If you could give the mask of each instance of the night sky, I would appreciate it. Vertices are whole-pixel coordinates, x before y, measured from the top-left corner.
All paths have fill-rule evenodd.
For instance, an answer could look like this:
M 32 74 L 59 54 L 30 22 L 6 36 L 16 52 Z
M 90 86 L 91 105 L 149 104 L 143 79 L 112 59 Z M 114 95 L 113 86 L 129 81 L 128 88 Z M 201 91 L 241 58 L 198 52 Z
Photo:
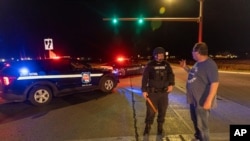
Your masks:
M 165 48 L 170 54 L 182 58 L 190 57 L 192 47 L 198 39 L 198 23 L 192 22 L 157 22 L 145 21 L 142 26 L 138 26 L 136 21 L 121 21 L 115 26 L 109 21 L 103 21 L 103 18 L 122 17 L 187 17 L 198 17 L 199 13 L 199 2 L 196 0 L 172 0 L 172 3 L 168 3 L 163 0 L 0 0 L 0 58 L 9 57 L 33 57 L 44 56 L 45 52 L 44 47 L 44 38 L 53 38 L 54 51 L 58 55 L 65 56 L 101 58 L 111 58 L 118 55 L 135 56 L 139 55 L 144 56 L 151 55 L 154 47 L 161 46 Z M 250 53 L 250 0 L 204 0 L 204 16 L 203 41 L 207 43 L 211 54 L 227 52 L 235 53 L 243 57 Z M 159 13 L 161 7 L 165 7 L 165 12 Z

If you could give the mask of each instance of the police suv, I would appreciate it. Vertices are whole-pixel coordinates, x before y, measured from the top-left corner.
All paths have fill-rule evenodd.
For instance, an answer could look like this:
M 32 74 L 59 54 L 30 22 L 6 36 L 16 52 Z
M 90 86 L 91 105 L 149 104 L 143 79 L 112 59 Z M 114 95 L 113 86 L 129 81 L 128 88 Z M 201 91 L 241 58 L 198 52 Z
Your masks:
M 33 60 L 15 61 L 6 63 L 1 67 L 0 74 L 0 95 L 3 99 L 14 102 L 23 102 L 27 100 L 31 102 L 34 105 L 39 106 L 47 104 L 51 101 L 53 97 L 62 96 L 79 92 L 94 90 L 98 89 L 106 93 L 110 93 L 116 87 L 119 82 L 118 76 L 114 74 L 109 70 L 100 69 L 96 68 L 91 68 L 91 66 L 77 60 L 66 58 L 61 59 L 53 59 Z
M 138 62 L 138 61 L 127 59 L 122 58 L 118 58 L 117 60 L 110 62 L 107 63 L 100 66 L 100 68 L 109 69 L 113 71 L 113 72 L 118 74 L 119 76 L 123 77 L 131 75 L 137 75 L 142 74 L 145 66 Z

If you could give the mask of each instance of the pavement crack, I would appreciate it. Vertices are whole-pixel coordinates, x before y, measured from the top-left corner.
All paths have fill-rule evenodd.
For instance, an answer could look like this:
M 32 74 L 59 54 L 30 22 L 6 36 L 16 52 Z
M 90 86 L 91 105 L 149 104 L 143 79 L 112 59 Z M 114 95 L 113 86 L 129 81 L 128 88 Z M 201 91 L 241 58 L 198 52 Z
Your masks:
M 136 141 L 139 141 L 139 137 L 137 123 L 136 113 L 135 102 L 136 102 L 134 98 L 134 94 L 135 95 L 133 91 L 131 91 L 132 100 L 132 104 L 133 116 L 134 122 L 135 136 Z M 130 80 L 130 88 L 133 89 L 131 76 L 129 80 Z

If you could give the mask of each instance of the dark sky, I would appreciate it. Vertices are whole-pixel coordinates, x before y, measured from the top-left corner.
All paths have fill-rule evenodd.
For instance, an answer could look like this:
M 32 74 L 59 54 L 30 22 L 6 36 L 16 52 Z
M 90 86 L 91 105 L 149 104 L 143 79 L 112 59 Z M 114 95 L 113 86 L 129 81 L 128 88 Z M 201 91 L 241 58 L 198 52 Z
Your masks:
M 186 57 L 191 55 L 191 50 L 194 44 L 198 39 L 198 24 L 194 22 L 152 22 L 148 21 L 144 22 L 143 26 L 138 26 L 135 21 L 120 21 L 118 25 L 114 26 L 108 21 L 103 21 L 103 18 L 109 18 L 114 16 L 121 17 L 197 17 L 199 14 L 199 3 L 195 0 L 172 0 L 176 3 L 164 3 L 163 0 L 0 0 L 0 58 L 5 57 L 13 57 L 28 56 L 35 57 L 45 55 L 43 38 L 53 38 L 54 50 L 58 55 L 71 56 L 98 57 L 102 58 L 113 57 L 120 54 L 130 56 L 139 54 L 142 55 L 151 55 L 152 49 L 157 46 L 161 46 L 168 50 L 170 55 L 175 55 L 181 57 Z M 212 54 L 227 51 L 238 54 L 244 57 L 245 53 L 250 53 L 250 0 L 205 0 L 204 5 L 204 18 L 203 41 L 207 43 Z M 160 14 L 159 10 L 163 5 L 166 9 L 165 13 Z

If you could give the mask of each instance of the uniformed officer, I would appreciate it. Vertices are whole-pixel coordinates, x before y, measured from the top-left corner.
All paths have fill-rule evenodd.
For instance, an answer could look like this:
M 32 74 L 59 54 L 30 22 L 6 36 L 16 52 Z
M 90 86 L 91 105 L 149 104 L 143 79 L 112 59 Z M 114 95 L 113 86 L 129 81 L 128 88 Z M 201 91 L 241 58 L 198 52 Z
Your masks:
M 146 111 L 145 125 L 146 124 L 144 131 L 144 136 L 149 134 L 151 126 L 153 123 L 156 112 L 153 110 L 152 106 L 148 100 L 149 98 L 158 113 L 157 121 L 158 123 L 157 130 L 157 134 L 159 135 L 163 135 L 163 125 L 166 112 L 168 105 L 168 95 L 173 89 L 174 83 L 175 85 L 175 80 L 173 71 L 170 65 L 166 60 L 165 62 L 165 49 L 161 47 L 158 47 L 154 49 L 153 54 L 154 60 L 150 61 L 145 68 L 143 73 L 142 80 L 142 87 L 143 97 L 147 100 L 146 103 L 147 110 Z

